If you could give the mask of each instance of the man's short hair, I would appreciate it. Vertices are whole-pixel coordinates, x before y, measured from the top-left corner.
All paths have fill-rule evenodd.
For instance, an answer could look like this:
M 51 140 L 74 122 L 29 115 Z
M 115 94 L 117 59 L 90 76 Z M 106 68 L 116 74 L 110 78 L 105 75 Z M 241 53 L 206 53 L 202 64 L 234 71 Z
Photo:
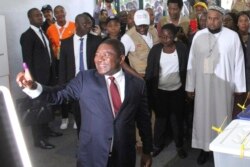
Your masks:
M 64 11 L 65 9 L 63 6 L 59 5 L 58 5 L 54 8 L 54 12 L 57 8 L 62 8 Z
M 125 55 L 125 48 L 123 44 L 123 43 L 116 39 L 106 39 L 108 40 L 104 40 L 101 44 L 107 44 L 112 46 L 117 55 L 118 56 Z
M 182 9 L 183 5 L 183 0 L 168 0 L 167 3 L 168 6 L 170 3 L 177 3 L 179 8 Z
M 94 28 L 95 24 L 95 19 L 91 16 L 92 15 L 87 12 L 83 12 L 82 14 L 84 14 L 88 16 L 91 20 L 92 21 L 92 25 Z
M 35 8 L 30 8 L 32 9 L 28 10 L 27 14 L 28 18 L 30 18 L 32 13 L 36 10 L 37 10 L 41 11 L 39 9 Z

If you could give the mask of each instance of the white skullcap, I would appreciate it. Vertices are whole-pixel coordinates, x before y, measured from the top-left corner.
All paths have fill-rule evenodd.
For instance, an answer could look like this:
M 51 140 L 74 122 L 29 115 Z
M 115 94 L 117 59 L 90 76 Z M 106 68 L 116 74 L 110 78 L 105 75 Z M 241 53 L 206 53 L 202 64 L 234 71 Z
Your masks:
M 214 10 L 220 12 L 223 16 L 225 14 L 225 10 L 221 7 L 214 5 L 210 6 L 209 6 L 208 10 Z

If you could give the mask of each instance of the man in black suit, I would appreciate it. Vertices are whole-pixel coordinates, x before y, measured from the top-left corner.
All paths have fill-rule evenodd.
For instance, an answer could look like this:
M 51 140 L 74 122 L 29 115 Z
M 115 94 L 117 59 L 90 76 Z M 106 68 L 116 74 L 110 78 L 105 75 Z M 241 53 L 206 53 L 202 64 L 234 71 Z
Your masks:
M 101 43 L 96 52 L 94 60 L 97 70 L 80 71 L 75 78 L 70 81 L 65 87 L 61 89 L 45 87 L 25 78 L 25 72 L 20 72 L 17 76 L 16 80 L 19 86 L 26 88 L 23 90 L 33 98 L 41 97 L 46 97 L 49 102 L 56 103 L 62 103 L 62 101 L 70 99 L 78 100 L 81 108 L 81 118 L 82 122 L 80 134 L 77 165 L 79 167 L 134 167 L 136 158 L 135 144 L 136 140 L 135 133 L 135 125 L 137 124 L 143 143 L 143 153 L 141 157 L 141 166 L 150 167 L 152 162 L 151 154 L 152 148 L 152 133 L 151 128 L 150 115 L 147 102 L 146 87 L 144 80 L 134 76 L 122 70 L 121 65 L 124 61 L 125 57 L 125 50 L 123 45 L 120 41 L 113 39 L 108 39 Z
M 43 22 L 42 14 L 40 10 L 36 8 L 32 8 L 27 13 L 30 24 L 30 28 L 21 35 L 20 42 L 22 50 L 23 62 L 25 62 L 29 68 L 31 74 L 34 80 L 45 85 L 51 85 L 53 78 L 53 58 L 49 42 L 45 35 L 41 30 L 41 26 Z M 46 141 L 47 136 L 55 137 L 63 135 L 60 133 L 54 132 L 50 130 L 47 123 L 45 124 L 36 124 L 31 126 L 34 143 L 35 146 L 40 147 L 44 149 L 51 149 L 56 147 Z
M 83 13 L 76 16 L 75 21 L 76 33 L 70 37 L 61 41 L 60 55 L 59 70 L 59 84 L 63 84 L 67 83 L 76 76 L 76 74 L 80 71 L 80 59 L 83 64 L 83 70 L 94 69 L 95 67 L 94 60 L 94 56 L 97 49 L 102 40 L 101 37 L 93 35 L 89 33 L 92 27 L 92 23 L 91 19 L 88 15 Z M 63 104 L 62 110 L 63 116 L 62 114 L 63 119 L 68 119 L 68 110 L 73 110 L 77 127 L 78 133 L 79 135 L 80 119 L 80 111 L 78 102 L 74 101 L 75 102 L 68 102 L 67 104 Z M 80 47 L 81 43 L 81 40 L 83 40 L 82 47 Z M 80 57 L 81 54 L 82 60 Z M 68 122 L 68 120 L 65 121 Z

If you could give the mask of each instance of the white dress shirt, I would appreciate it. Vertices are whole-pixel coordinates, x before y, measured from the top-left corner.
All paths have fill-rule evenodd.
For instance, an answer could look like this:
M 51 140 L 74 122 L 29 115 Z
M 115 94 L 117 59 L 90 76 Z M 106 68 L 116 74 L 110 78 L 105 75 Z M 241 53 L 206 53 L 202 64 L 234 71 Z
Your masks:
M 75 63 L 75 77 L 79 71 L 80 63 L 79 65 L 80 61 L 79 63 L 80 57 L 79 59 L 80 53 L 80 41 L 81 43 L 80 39 L 83 38 L 83 60 L 84 70 L 88 70 L 87 63 L 87 56 L 86 58 L 87 52 L 86 53 L 87 47 L 86 45 L 87 41 L 87 34 L 81 37 L 79 37 L 79 36 L 75 34 L 73 38 L 74 46 Z
M 120 70 L 116 73 L 113 75 L 112 75 L 115 79 L 115 83 L 118 89 L 120 95 L 121 101 L 122 102 L 124 101 L 125 95 L 125 80 L 124 71 L 123 73 L 122 69 Z M 112 76 L 106 75 L 105 75 L 105 78 L 108 91 L 109 95 L 110 102 L 112 107 L 113 114 L 115 117 L 115 115 L 112 102 L 110 91 L 110 86 L 111 80 L 108 78 Z

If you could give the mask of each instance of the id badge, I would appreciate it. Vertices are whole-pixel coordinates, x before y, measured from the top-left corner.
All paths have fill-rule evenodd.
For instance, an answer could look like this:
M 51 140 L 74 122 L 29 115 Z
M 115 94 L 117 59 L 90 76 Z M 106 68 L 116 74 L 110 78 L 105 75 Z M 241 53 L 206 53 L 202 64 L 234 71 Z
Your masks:
M 214 70 L 213 65 L 214 67 L 213 59 L 210 57 L 206 58 L 204 60 L 204 74 L 210 74 L 214 73 Z

